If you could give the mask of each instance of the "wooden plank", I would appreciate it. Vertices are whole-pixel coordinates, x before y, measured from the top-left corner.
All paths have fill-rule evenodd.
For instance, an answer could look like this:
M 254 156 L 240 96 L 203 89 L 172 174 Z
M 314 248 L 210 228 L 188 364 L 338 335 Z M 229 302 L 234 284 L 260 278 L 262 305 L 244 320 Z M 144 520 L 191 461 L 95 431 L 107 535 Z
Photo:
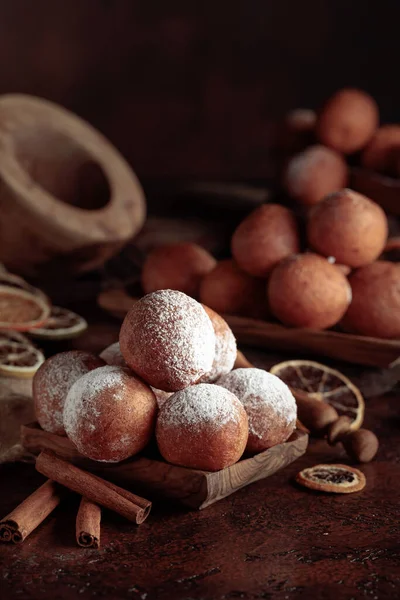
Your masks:
M 161 458 L 155 459 L 140 455 L 117 464 L 96 462 L 82 456 L 68 438 L 49 433 L 42 430 L 37 423 L 32 423 L 21 428 L 21 436 L 23 447 L 35 455 L 44 449 L 52 450 L 60 457 L 105 478 L 127 486 L 135 486 L 135 490 L 144 490 L 155 497 L 160 496 L 171 498 L 191 507 L 200 509 L 210 505 L 253 482 L 271 475 L 289 464 L 305 453 L 308 442 L 308 434 L 296 430 L 286 443 L 278 445 L 250 458 L 246 458 L 219 472 L 213 473 L 176 466 L 165 462 Z
M 389 368 L 400 356 L 400 340 L 388 340 L 324 330 L 320 331 L 309 329 L 300 329 L 288 328 L 282 325 L 241 317 L 224 315 L 239 343 L 252 345 L 258 347 L 277 350 L 309 352 L 337 359 L 343 361 L 370 366 Z

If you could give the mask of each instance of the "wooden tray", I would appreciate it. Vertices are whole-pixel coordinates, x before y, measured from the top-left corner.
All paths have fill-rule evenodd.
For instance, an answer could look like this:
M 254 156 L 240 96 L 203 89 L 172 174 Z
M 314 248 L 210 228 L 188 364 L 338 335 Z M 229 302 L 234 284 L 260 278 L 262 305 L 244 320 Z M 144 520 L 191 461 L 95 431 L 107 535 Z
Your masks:
M 217 472 L 208 472 L 175 466 L 164 462 L 160 456 L 148 457 L 140 455 L 118 464 L 106 464 L 90 460 L 81 455 L 68 438 L 44 432 L 36 422 L 21 428 L 21 439 L 23 447 L 35 455 L 44 449 L 50 449 L 59 456 L 83 468 L 122 485 L 128 486 L 134 484 L 136 491 L 142 490 L 152 496 L 162 496 L 174 499 L 193 508 L 202 509 L 233 493 L 246 485 L 269 476 L 291 463 L 305 453 L 308 443 L 308 434 L 296 430 L 287 442 L 273 447 L 253 457 L 244 459 L 232 466 Z
M 280 350 L 296 352 L 305 352 L 328 357 L 351 363 L 382 368 L 394 368 L 400 380 L 400 340 L 387 340 L 326 330 L 299 329 L 289 328 L 282 325 L 243 317 L 223 315 L 227 321 L 240 344 L 246 344 L 271 350 Z M 137 299 L 130 296 L 124 288 L 104 290 L 98 297 L 98 305 L 114 316 L 123 319 L 132 305 Z
M 395 215 L 400 216 L 400 179 L 387 176 L 364 169 L 360 168 L 352 168 L 351 175 L 350 186 L 355 190 L 365 195 L 381 205 L 384 210 L 389 213 Z

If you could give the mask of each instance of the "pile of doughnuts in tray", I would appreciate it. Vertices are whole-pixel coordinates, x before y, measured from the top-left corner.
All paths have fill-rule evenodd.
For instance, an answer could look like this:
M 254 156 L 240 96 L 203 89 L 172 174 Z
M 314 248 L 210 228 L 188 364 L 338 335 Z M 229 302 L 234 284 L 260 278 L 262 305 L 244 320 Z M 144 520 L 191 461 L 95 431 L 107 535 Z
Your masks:
M 349 164 L 360 163 L 366 168 L 396 175 L 400 172 L 400 125 L 385 125 L 379 128 L 379 112 L 375 100 L 363 91 L 347 89 L 338 92 L 328 100 L 319 112 L 299 110 L 289 113 L 281 139 L 285 157 L 282 170 L 282 182 L 287 196 L 291 198 L 292 208 L 274 203 L 259 206 L 239 224 L 231 239 L 231 260 L 216 261 L 209 253 L 195 244 L 181 243 L 155 248 L 148 256 L 143 267 L 141 283 L 145 293 L 164 288 L 178 289 L 196 298 L 220 313 L 276 320 L 287 326 L 323 329 L 339 326 L 342 331 L 381 338 L 400 338 L 400 264 L 381 259 L 388 242 L 388 219 L 381 207 L 371 199 L 346 187 L 349 182 Z
M 172 464 L 215 472 L 236 463 L 244 454 L 252 455 L 286 441 L 295 429 L 297 412 L 295 400 L 288 386 L 277 377 L 261 369 L 251 368 L 233 369 L 237 354 L 235 338 L 225 320 L 215 312 L 182 292 L 174 290 L 159 290 L 145 296 L 131 307 L 121 327 L 119 341 L 105 349 L 100 356 L 77 350 L 57 354 L 47 360 L 36 373 L 33 384 L 34 401 L 37 420 L 43 429 L 54 434 L 68 436 L 81 454 L 96 461 L 120 462 L 140 452 L 155 439 L 162 457 Z

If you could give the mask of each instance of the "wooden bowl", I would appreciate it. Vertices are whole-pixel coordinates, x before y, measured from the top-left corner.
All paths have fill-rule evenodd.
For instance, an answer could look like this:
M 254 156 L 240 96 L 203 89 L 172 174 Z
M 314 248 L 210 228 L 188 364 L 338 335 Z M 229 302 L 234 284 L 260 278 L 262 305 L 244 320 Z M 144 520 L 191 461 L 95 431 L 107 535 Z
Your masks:
M 9 269 L 30 275 L 61 269 L 76 273 L 97 267 L 112 255 L 140 229 L 145 217 L 145 199 L 140 184 L 128 164 L 110 142 L 86 122 L 63 108 L 45 100 L 25 95 L 6 95 L 0 97 L 0 259 Z
M 304 432 L 296 430 L 287 442 L 275 446 L 250 458 L 243 458 L 237 463 L 218 472 L 209 472 L 176 466 L 165 462 L 162 457 L 153 452 L 148 451 L 117 464 L 96 462 L 82 456 L 68 438 L 43 431 L 37 423 L 32 423 L 21 428 L 21 442 L 24 448 L 33 454 L 38 454 L 45 449 L 51 450 L 60 457 L 82 468 L 126 487 L 132 487 L 137 492 L 144 492 L 153 498 L 162 497 L 170 498 L 193 508 L 202 509 L 233 493 L 251 483 L 270 476 L 294 461 L 306 452 L 309 436 Z

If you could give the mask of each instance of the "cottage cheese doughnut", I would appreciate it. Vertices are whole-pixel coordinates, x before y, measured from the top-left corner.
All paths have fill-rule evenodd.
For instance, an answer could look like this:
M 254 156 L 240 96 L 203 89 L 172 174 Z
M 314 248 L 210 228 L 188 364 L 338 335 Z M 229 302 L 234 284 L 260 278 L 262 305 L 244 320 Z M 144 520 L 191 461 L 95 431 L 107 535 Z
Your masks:
M 248 452 L 255 453 L 260 452 L 268 448 L 286 441 L 295 429 L 297 412 L 296 402 L 288 386 L 276 376 L 261 369 L 251 368 L 239 368 L 220 378 L 217 383 L 232 392 L 241 401 L 248 416 L 249 428 L 249 436 L 246 448 Z
M 82 454 L 96 461 L 111 462 L 118 462 L 128 458 L 143 449 L 150 440 L 154 430 L 157 408 L 155 396 L 148 386 L 127 369 L 108 365 L 94 370 L 77 380 L 70 390 L 65 402 L 63 418 L 65 430 L 69 438 Z
M 105 363 L 109 365 L 114 366 L 127 367 L 126 362 L 122 355 L 119 342 L 115 342 L 107 347 L 101 352 L 100 357 Z
M 210 384 L 198 384 L 176 393 L 161 407 L 157 421 L 156 432 L 158 447 L 164 459 L 173 464 L 209 471 L 217 471 L 233 464 L 239 460 L 246 446 L 248 435 L 248 423 L 246 413 L 238 399 L 229 391 L 221 387 Z
M 141 278 L 143 290 L 146 294 L 162 289 L 173 289 L 181 291 L 193 297 L 197 297 L 201 280 L 205 275 L 215 267 L 216 261 L 209 252 L 196 244 L 185 242 L 183 243 L 169 244 L 165 244 L 154 249 L 148 256 L 144 264 Z
M 224 319 L 218 314 L 207 306 L 203 305 L 204 309 L 208 315 L 213 325 L 216 338 L 215 356 L 211 371 L 202 377 L 201 381 L 205 383 L 212 383 L 221 376 L 231 371 L 235 362 L 237 354 L 237 350 L 236 341 L 232 331 Z
M 58 353 L 46 360 L 36 373 L 33 380 L 33 395 L 36 417 L 43 430 L 59 435 L 65 435 L 63 423 L 63 412 L 65 400 L 68 392 L 76 380 L 93 369 L 97 369 L 105 364 L 103 360 L 91 353 L 77 350 Z
M 215 336 L 212 324 L 203 307 L 195 300 L 181 292 L 172 290 L 161 290 L 147 295 L 133 305 L 122 325 L 120 335 L 120 348 L 127 365 L 153 387 L 166 391 L 177 391 L 197 382 L 205 374 L 211 370 L 215 354 Z

